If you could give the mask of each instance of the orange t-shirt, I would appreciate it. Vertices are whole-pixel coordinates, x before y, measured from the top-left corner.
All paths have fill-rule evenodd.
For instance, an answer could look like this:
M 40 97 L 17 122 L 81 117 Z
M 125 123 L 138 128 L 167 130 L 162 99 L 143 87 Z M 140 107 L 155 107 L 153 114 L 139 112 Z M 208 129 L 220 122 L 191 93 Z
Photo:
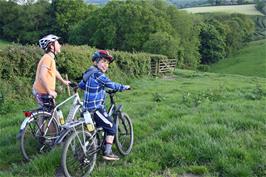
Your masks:
M 55 92 L 56 76 L 56 66 L 55 61 L 50 55 L 46 54 L 40 59 L 40 60 L 37 67 L 35 82 L 34 81 L 33 87 L 38 93 L 42 93 L 44 94 L 48 93 L 48 92 L 42 84 L 42 83 L 40 80 L 40 72 L 42 67 L 46 67 L 48 70 L 48 72 L 46 74 L 44 79 L 48 86 L 49 90 L 54 90 Z

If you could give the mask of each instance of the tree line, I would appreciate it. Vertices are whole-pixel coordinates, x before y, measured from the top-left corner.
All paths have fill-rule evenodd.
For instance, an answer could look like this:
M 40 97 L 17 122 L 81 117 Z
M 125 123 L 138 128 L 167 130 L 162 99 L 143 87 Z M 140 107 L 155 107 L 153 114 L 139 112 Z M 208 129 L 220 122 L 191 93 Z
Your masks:
M 118 50 L 132 52 L 144 52 L 167 55 L 170 58 L 177 58 L 179 67 L 186 68 L 196 68 L 201 64 L 207 64 L 214 63 L 222 59 L 236 51 L 249 41 L 249 37 L 255 30 L 254 23 L 248 16 L 237 14 L 228 15 L 224 14 L 209 14 L 201 15 L 189 14 L 161 0 L 141 1 L 130 0 L 122 1 L 111 1 L 103 6 L 98 6 L 85 3 L 83 0 L 54 0 L 50 2 L 47 0 L 39 0 L 33 3 L 28 3 L 20 5 L 14 1 L 10 1 L 0 0 L 0 38 L 11 41 L 23 44 L 36 44 L 40 37 L 49 33 L 53 33 L 62 37 L 62 42 L 77 45 L 87 45 L 99 48 Z

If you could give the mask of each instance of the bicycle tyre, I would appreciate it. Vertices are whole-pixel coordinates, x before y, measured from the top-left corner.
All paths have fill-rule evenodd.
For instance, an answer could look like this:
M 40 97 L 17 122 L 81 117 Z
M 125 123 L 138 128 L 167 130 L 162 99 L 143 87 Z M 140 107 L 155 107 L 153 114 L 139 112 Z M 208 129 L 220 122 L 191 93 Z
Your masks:
M 126 113 L 122 112 L 123 113 L 119 113 L 117 118 L 116 123 L 117 129 L 115 137 L 115 143 L 119 153 L 124 156 L 128 155 L 131 151 L 133 146 L 134 140 L 134 135 L 132 122 L 130 118 Z
M 73 131 L 64 144 L 61 159 L 61 166 L 66 177 L 75 176 L 88 176 L 93 170 L 96 162 L 97 154 L 96 147 L 97 149 L 97 142 L 95 138 L 91 138 L 92 135 L 88 132 L 87 131 L 77 130 L 78 131 Z M 82 146 L 82 145 L 86 145 L 87 152 L 85 155 Z M 81 143 L 79 140 L 80 137 L 80 140 L 86 139 L 85 143 L 81 145 Z M 84 131 L 84 135 L 87 137 L 83 137 L 83 133 Z
M 28 161 L 34 156 L 40 153 L 42 147 L 44 152 L 50 150 L 49 144 L 45 142 L 45 138 L 43 135 L 43 131 L 44 129 L 51 117 L 51 113 L 43 111 L 38 111 L 40 112 L 34 113 L 34 119 L 26 125 L 24 129 L 22 131 L 20 139 L 20 149 L 25 160 Z M 48 129 L 46 136 L 54 137 L 59 134 L 58 133 L 58 125 L 55 120 L 52 120 L 51 124 L 50 125 L 51 129 Z M 48 143 L 51 143 L 52 144 L 54 140 L 52 140 Z

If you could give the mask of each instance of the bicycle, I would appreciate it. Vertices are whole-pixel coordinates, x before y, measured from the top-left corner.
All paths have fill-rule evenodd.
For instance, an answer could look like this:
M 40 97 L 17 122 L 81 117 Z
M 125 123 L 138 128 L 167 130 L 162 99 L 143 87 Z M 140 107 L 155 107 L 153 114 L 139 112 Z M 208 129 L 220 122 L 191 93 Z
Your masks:
M 80 99 L 78 92 L 78 88 L 76 84 L 72 83 L 69 86 L 73 88 L 74 94 L 63 101 L 59 104 L 55 106 L 55 101 L 53 97 L 49 96 L 44 96 L 44 107 L 29 111 L 24 111 L 25 118 L 20 127 L 19 133 L 17 137 L 20 141 L 20 149 L 24 159 L 28 161 L 35 155 L 41 152 L 45 152 L 49 150 L 56 145 L 61 143 L 65 137 L 60 137 L 60 135 L 67 131 L 69 125 L 65 124 L 66 125 L 60 123 L 56 113 L 61 106 L 65 104 L 71 100 L 73 100 L 73 102 L 67 117 L 66 122 L 67 123 L 79 118 L 79 116 L 82 110 L 82 102 Z
M 90 174 L 93 170 L 96 162 L 97 154 L 100 150 L 103 150 L 105 142 L 105 133 L 102 128 L 96 127 L 93 131 L 89 132 L 86 128 L 86 124 L 85 119 L 81 118 L 76 126 L 72 126 L 72 130 L 70 135 L 67 138 L 63 147 L 61 159 L 61 166 L 65 175 L 69 177 L 70 176 L 86 176 Z M 110 107 L 107 115 L 111 116 L 116 124 L 117 131 L 115 137 L 115 142 L 117 149 L 121 155 L 126 156 L 131 152 L 133 145 L 134 138 L 133 133 L 133 127 L 132 122 L 130 118 L 126 113 L 122 112 L 122 105 L 116 106 L 114 99 L 115 91 L 108 91 L 110 98 Z

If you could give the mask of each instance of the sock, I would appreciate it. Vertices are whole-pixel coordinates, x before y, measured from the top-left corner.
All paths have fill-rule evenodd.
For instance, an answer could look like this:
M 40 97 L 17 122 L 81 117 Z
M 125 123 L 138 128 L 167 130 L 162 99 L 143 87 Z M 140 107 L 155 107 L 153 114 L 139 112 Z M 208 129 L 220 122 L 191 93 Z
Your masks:
M 110 154 L 112 151 L 112 144 L 108 143 L 105 144 L 105 149 L 104 153 L 106 154 Z

